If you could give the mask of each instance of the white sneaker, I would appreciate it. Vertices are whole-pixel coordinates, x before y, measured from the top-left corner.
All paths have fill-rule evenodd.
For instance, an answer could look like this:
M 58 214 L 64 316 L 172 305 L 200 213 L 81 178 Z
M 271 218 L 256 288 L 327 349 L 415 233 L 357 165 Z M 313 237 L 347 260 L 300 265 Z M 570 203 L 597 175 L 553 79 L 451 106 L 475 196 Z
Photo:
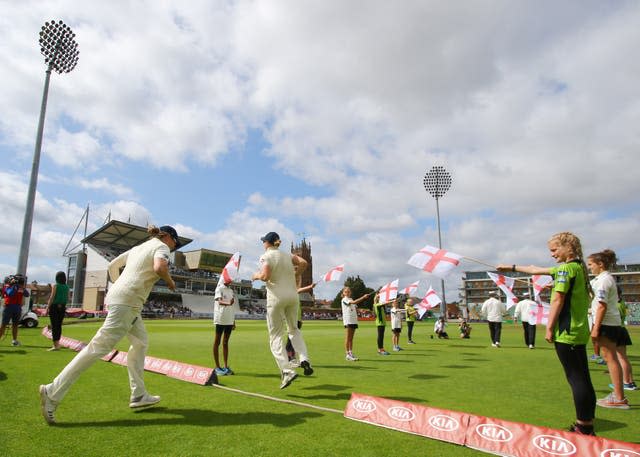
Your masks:
M 528 349 L 534 349 L 534 347 L 531 343 L 528 347 L 530 348 Z
M 282 381 L 279 389 L 283 389 L 289 386 L 293 380 L 297 378 L 298 374 L 296 372 L 292 371 L 283 371 L 282 374 Z
M 54 414 L 57 407 L 57 403 L 51 400 L 48 396 L 45 385 L 40 385 L 39 390 L 41 402 L 41 412 L 43 417 L 47 423 L 51 425 L 55 423 L 55 416 Z
M 161 397 L 159 396 L 149 395 L 147 392 L 143 395 L 135 398 L 131 398 L 129 406 L 131 408 L 137 408 L 154 405 L 161 401 Z
M 358 361 L 359 359 L 355 356 L 351 354 L 347 354 L 346 356 L 346 360 L 349 361 Z
M 17 340 L 13 340 L 11 344 L 12 346 L 16 347 L 21 345 L 21 343 Z
M 496 343 L 492 343 L 492 347 L 497 347 Z
M 495 346 L 499 348 L 500 346 L 500 342 L 496 342 L 495 345 Z
M 394 346 L 393 349 L 393 351 L 398 352 L 400 351 L 400 348 L 398 346 Z

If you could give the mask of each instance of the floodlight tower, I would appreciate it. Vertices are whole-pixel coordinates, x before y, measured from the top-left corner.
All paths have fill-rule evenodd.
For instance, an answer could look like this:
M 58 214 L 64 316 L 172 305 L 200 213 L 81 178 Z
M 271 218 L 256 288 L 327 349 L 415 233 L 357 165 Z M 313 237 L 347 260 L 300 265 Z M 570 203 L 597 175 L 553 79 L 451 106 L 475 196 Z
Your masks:
M 436 202 L 438 237 L 438 246 L 440 250 L 442 248 L 440 222 L 439 205 L 439 198 L 443 197 L 450 187 L 452 182 L 451 174 L 442 166 L 433 166 L 425 175 L 423 183 L 426 190 L 436 201 Z M 442 294 L 441 313 L 446 316 L 446 303 L 444 279 L 441 279 L 441 288 Z
M 51 71 L 54 70 L 60 74 L 72 71 L 77 64 L 79 52 L 75 36 L 71 29 L 60 20 L 47 22 L 41 28 L 39 41 L 41 53 L 45 58 L 45 62 L 47 66 L 34 154 L 30 182 L 28 190 L 22 236 L 18 261 L 17 273 L 26 276 L 27 264 L 31 234 L 34 207 L 42 142 L 44 124 Z

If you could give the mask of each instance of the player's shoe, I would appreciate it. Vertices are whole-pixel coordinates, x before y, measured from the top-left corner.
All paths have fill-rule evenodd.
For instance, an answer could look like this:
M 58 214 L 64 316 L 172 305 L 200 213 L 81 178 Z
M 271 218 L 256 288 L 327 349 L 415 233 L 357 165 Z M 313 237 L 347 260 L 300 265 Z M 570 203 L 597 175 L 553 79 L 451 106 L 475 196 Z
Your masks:
M 289 386 L 292 382 L 292 381 L 296 379 L 298 375 L 296 372 L 292 371 L 283 371 L 282 374 L 282 379 L 280 387 L 280 389 L 283 389 Z
M 416 342 L 412 340 L 410 340 L 409 339 L 408 344 L 416 344 Z
M 568 429 L 568 431 L 577 433 L 582 435 L 595 436 L 596 436 L 592 425 L 586 425 L 575 423 L 571 425 L 570 425 Z
M 157 404 L 161 400 L 160 396 L 149 395 L 147 392 L 143 395 L 135 398 L 131 398 L 129 405 L 130 408 L 137 408 L 149 406 Z
M 224 376 L 228 374 L 224 368 L 216 367 L 214 370 L 215 374 L 218 376 Z
M 378 355 L 387 356 L 391 354 L 388 351 L 384 350 L 380 351 L 378 351 Z
M 226 367 L 222 369 L 224 370 L 226 375 L 233 375 L 235 374 L 233 370 L 229 367 Z
M 597 400 L 596 404 L 601 407 L 617 409 L 630 409 L 628 401 L 626 397 L 620 400 L 615 397 L 614 393 L 611 393 L 604 398 Z
M 635 390 L 640 390 L 636 384 L 634 383 L 636 382 L 632 382 L 630 383 L 623 383 L 623 389 L 632 391 Z M 613 384 L 609 384 L 609 388 L 614 389 L 614 385 Z
M 300 362 L 300 367 L 303 368 L 304 371 L 303 372 L 305 376 L 309 376 L 313 374 L 314 371 L 309 361 L 307 360 Z
M 12 346 L 16 347 L 21 345 L 21 343 L 17 340 L 13 340 L 11 344 Z
M 346 360 L 349 361 L 355 361 L 359 360 L 358 358 L 351 354 L 347 354 L 346 356 Z
M 51 400 L 48 396 L 45 385 L 40 385 L 39 389 L 41 404 L 41 412 L 43 417 L 47 423 L 51 425 L 55 424 L 55 416 L 54 414 L 57 407 L 57 403 Z

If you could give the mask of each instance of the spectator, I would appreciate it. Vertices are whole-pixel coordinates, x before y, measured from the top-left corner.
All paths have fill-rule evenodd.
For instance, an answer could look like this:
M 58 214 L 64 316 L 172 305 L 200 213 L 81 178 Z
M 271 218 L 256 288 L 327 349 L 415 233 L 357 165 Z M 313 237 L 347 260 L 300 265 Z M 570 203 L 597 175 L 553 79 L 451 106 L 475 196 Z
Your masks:
M 57 271 L 55 278 L 55 283 L 52 287 L 51 293 L 48 299 L 47 308 L 51 323 L 52 339 L 53 346 L 47 350 L 52 351 L 58 351 L 60 348 L 60 340 L 62 332 L 62 325 L 65 315 L 66 309 L 66 305 L 68 301 L 69 291 L 69 287 L 66 283 L 66 274 L 62 271 Z

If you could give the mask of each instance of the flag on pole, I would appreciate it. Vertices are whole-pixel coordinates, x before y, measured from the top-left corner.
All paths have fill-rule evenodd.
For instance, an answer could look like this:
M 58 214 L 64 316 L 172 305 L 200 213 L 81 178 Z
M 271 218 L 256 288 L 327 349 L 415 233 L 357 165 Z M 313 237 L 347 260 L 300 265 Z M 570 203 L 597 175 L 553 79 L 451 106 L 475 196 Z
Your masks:
M 529 314 L 530 318 L 529 320 L 529 324 L 538 325 L 536 324 L 547 325 L 548 321 L 550 306 L 543 305 L 539 303 L 529 305 Z
M 229 283 L 237 278 L 240 264 L 241 257 L 239 252 L 235 252 L 223 269 L 220 276 L 220 280 L 225 283 Z
M 380 303 L 387 303 L 393 300 L 397 297 L 399 279 L 397 279 L 383 286 L 379 291 L 379 295 Z
M 415 267 L 444 279 L 460 262 L 462 256 L 442 249 L 427 245 L 417 253 L 412 256 L 407 263 Z
M 515 305 L 518 301 L 517 297 L 513 294 L 513 289 L 515 278 L 489 272 L 487 272 L 488 275 L 505 294 L 507 298 L 506 308 L 509 309 Z
M 340 278 L 344 270 L 344 264 L 342 264 L 330 269 L 326 274 L 322 276 L 322 280 L 326 282 L 334 281 L 338 281 Z
M 540 294 L 543 289 L 554 280 L 550 275 L 532 275 L 532 285 L 533 285 L 535 301 L 541 302 L 540 298 Z
M 400 293 L 405 294 L 410 296 L 411 294 L 416 292 L 418 288 L 420 280 L 417 281 L 409 285 L 403 289 L 402 290 Z
M 419 312 L 419 316 L 421 319 L 426 311 L 439 305 L 442 301 L 435 292 L 432 287 L 430 287 L 423 299 L 417 304 L 413 307 Z

